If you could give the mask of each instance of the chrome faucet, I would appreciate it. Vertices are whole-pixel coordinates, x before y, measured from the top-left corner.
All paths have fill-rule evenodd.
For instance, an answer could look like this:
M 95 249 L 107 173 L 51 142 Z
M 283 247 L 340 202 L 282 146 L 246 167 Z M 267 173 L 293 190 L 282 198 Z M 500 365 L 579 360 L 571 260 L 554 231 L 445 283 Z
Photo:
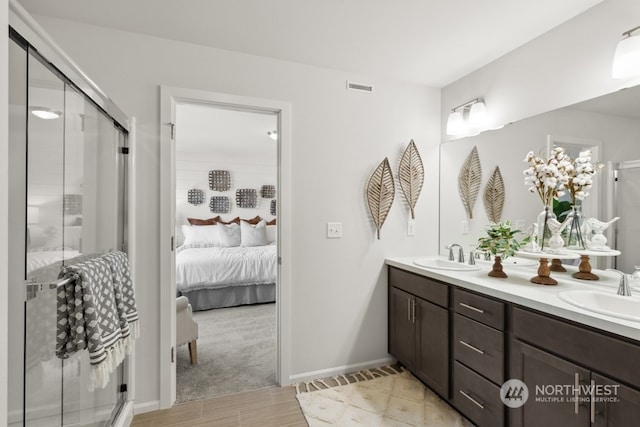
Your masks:
M 475 259 L 477 255 L 475 251 L 473 250 L 472 249 L 469 253 L 469 259 L 468 264 L 471 265 L 476 265 L 475 260 Z
M 618 289 L 616 294 L 623 296 L 631 296 L 631 292 L 628 281 L 628 277 L 627 274 L 619 270 L 615 269 L 607 269 L 607 271 L 611 271 L 619 273 L 621 276 Z
M 454 246 L 459 248 L 458 255 L 458 262 L 463 263 L 464 263 L 464 254 L 462 246 L 454 243 L 446 247 L 446 249 L 449 249 L 449 260 L 452 261 L 454 260 L 453 250 Z

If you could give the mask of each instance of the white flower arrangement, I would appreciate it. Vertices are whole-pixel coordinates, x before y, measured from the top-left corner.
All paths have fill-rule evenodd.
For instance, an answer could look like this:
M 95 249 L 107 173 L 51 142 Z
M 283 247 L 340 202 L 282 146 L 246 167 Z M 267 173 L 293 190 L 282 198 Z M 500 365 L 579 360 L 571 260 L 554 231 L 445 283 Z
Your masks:
M 574 204 L 578 200 L 582 200 L 589 195 L 588 190 L 592 189 L 593 180 L 596 170 L 591 161 L 591 150 L 581 151 L 572 166 L 573 166 L 570 172 L 570 179 L 567 186 L 573 202 Z
M 562 147 L 555 147 L 551 152 L 550 156 L 546 161 L 535 155 L 530 151 L 527 155 L 524 161 L 529 163 L 529 167 L 523 171 L 524 177 L 524 183 L 529 186 L 528 190 L 539 195 L 544 206 L 550 206 L 553 199 L 563 196 L 570 183 L 571 171 L 575 169 L 570 158 Z

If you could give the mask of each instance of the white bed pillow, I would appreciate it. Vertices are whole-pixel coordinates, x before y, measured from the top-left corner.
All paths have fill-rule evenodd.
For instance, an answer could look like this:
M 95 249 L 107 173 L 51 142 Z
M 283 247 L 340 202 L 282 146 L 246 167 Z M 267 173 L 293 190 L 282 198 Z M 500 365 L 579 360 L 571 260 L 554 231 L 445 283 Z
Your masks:
M 268 241 L 266 227 L 266 221 L 262 220 L 255 225 L 252 225 L 245 221 L 241 221 L 240 230 L 241 228 L 241 246 L 264 246 L 269 244 L 271 242 Z
M 276 241 L 277 239 L 277 225 L 267 225 L 266 227 L 266 231 L 267 239 L 268 243 L 272 243 Z
M 227 224 L 221 224 L 217 225 L 219 230 L 220 242 L 220 246 L 225 247 L 233 247 L 240 246 L 241 242 L 241 230 L 239 225 L 235 223 Z
M 182 225 L 182 231 L 184 239 L 183 245 L 204 245 L 221 246 L 221 241 L 217 225 L 201 226 Z

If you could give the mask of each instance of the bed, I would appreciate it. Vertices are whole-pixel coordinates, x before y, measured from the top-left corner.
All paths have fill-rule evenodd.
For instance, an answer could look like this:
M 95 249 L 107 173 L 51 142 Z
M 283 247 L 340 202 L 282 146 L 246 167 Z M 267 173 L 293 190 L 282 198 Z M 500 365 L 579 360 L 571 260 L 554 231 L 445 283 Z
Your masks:
M 183 226 L 182 230 L 185 238 L 185 243 L 178 248 L 176 256 L 176 283 L 178 295 L 186 296 L 195 311 L 249 304 L 274 302 L 276 294 L 277 258 L 277 247 L 275 243 L 275 230 L 268 233 L 266 223 L 262 221 L 257 224 L 221 224 L 206 226 Z

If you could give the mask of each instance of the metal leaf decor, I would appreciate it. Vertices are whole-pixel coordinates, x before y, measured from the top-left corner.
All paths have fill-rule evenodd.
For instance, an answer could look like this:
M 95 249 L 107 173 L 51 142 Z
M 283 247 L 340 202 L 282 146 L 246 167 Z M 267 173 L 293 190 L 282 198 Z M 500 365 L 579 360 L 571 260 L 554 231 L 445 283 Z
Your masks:
M 401 157 L 399 168 L 399 183 L 402 191 L 409 205 L 412 219 L 415 219 L 415 207 L 424 183 L 424 167 L 420 156 L 416 146 L 412 139 Z
M 393 202 L 395 193 L 395 186 L 392 171 L 387 157 L 380 163 L 371 176 L 367 184 L 367 191 L 366 193 L 368 206 L 377 230 L 377 238 L 380 239 L 380 230 L 386 219 Z
M 481 167 L 477 149 L 478 148 L 474 146 L 461 168 L 458 178 L 458 190 L 469 219 L 473 219 L 472 211 L 478 196 L 481 183 Z
M 486 213 L 489 220 L 494 223 L 500 222 L 505 200 L 505 191 L 504 182 L 499 168 L 497 165 L 493 173 L 489 179 L 485 187 L 483 197 Z

